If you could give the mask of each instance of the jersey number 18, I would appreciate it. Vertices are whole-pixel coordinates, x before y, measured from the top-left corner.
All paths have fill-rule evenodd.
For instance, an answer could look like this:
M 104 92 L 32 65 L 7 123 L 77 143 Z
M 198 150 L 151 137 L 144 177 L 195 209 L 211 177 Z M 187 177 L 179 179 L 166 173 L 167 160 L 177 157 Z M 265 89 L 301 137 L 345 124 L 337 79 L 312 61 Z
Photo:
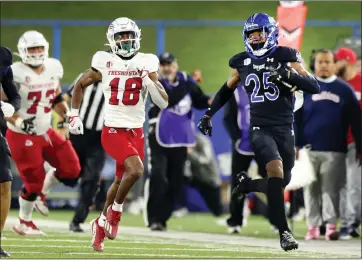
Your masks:
M 136 105 L 139 101 L 140 96 L 140 92 L 142 88 L 142 78 L 138 77 L 134 77 L 136 78 L 129 78 L 125 81 L 125 85 L 124 92 L 122 98 L 122 103 L 127 106 L 132 106 Z M 118 93 L 119 85 L 120 78 L 116 78 L 112 79 L 109 85 L 111 88 L 111 96 L 109 100 L 109 104 L 114 105 L 119 105 Z

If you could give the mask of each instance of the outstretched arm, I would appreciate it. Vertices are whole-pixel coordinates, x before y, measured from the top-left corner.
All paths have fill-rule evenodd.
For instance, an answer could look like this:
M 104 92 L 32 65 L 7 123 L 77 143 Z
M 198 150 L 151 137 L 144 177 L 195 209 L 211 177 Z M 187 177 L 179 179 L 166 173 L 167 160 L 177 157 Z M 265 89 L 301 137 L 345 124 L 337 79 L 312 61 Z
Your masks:
M 149 91 L 152 101 L 161 109 L 165 109 L 168 105 L 168 96 L 164 88 L 160 82 L 158 80 L 158 76 L 157 72 L 152 72 L 143 78 L 144 83 L 147 87 L 147 90 Z
M 203 117 L 204 118 L 201 118 L 197 126 L 201 132 L 205 135 L 213 136 L 212 135 L 212 129 L 211 118 L 220 108 L 224 106 L 227 101 L 232 97 L 234 91 L 239 83 L 240 80 L 239 75 L 236 69 L 232 69 L 232 73 L 228 80 L 224 84 L 216 94 L 210 106 Z
M 317 81 L 314 77 L 314 76 L 309 73 L 300 62 L 292 62 L 290 63 L 291 67 L 298 73 L 294 73 L 290 72 L 291 74 L 289 78 L 289 83 L 293 84 L 291 85 L 296 85 L 298 89 L 305 91 L 312 94 L 316 94 L 320 92 L 320 87 Z
M 219 90 L 216 94 L 213 100 L 213 101 L 208 109 L 203 117 L 207 117 L 211 118 L 219 109 L 223 107 L 228 100 L 232 97 L 233 93 L 237 86 L 240 80 L 239 75 L 236 69 L 232 69 L 232 72 L 230 77 L 229 78 Z

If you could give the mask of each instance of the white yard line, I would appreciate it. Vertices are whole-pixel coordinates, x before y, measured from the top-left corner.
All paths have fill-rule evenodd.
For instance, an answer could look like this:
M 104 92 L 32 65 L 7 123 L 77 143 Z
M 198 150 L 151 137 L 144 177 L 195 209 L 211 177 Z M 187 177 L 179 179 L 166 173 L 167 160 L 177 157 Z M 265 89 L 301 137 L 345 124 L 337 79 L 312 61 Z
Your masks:
M 197 256 L 185 254 L 176 254 L 178 255 L 172 254 L 151 254 L 147 253 L 143 254 L 141 253 L 134 254 L 130 253 L 112 253 L 100 252 L 102 253 L 94 252 L 88 252 L 90 253 L 84 252 L 68 252 L 66 253 L 62 253 L 62 255 L 88 255 L 113 256 L 130 256 L 137 257 L 141 256 L 154 257 L 169 257 L 178 258 L 182 257 L 189 258 L 202 258 L 199 256 Z M 28 251 L 20 251 L 18 252 L 14 252 L 10 253 L 13 255 L 24 254 L 43 254 L 48 255 L 59 254 L 57 253 L 44 252 Z M 230 259 L 228 258 L 240 259 L 240 257 L 216 256 L 207 256 L 207 258 Z
M 191 241 L 194 246 L 200 246 L 194 242 L 201 243 L 208 243 L 214 247 L 233 246 L 238 246 L 238 248 L 242 248 L 242 246 L 247 246 L 259 248 L 264 247 L 272 249 L 277 249 L 281 251 L 278 239 L 266 239 L 249 237 L 225 235 L 205 233 L 193 232 L 170 231 L 164 232 L 151 232 L 148 228 L 132 227 L 127 227 L 121 226 L 119 230 L 119 237 L 122 239 L 126 239 L 130 236 L 137 237 L 136 240 L 139 240 L 138 236 L 145 237 L 152 237 L 151 244 L 154 238 L 165 239 L 163 243 L 186 242 L 188 245 Z M 299 241 L 299 248 L 298 252 L 305 251 L 309 253 L 313 253 L 332 254 L 344 256 L 357 256 L 361 257 L 361 240 L 339 241 L 318 241 Z M 38 227 L 46 229 L 43 231 L 64 232 L 69 229 L 69 223 L 64 221 L 46 220 L 38 220 L 35 221 Z M 14 217 L 9 217 L 6 223 L 7 227 L 10 227 L 16 223 L 17 223 L 18 219 Z M 83 227 L 87 232 L 90 232 L 90 224 L 84 224 Z M 8 237 L 8 240 L 12 239 Z

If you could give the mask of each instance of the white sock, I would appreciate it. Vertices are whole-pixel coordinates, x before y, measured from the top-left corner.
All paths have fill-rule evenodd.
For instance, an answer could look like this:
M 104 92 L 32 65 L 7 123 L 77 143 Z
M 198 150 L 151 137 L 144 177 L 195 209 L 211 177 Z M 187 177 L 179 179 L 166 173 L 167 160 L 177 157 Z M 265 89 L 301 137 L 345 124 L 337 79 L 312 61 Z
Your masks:
M 117 204 L 119 203 L 114 202 L 112 206 L 112 210 L 122 212 L 123 210 L 123 203 L 121 204 Z
M 98 224 L 100 227 L 104 227 L 106 219 L 106 216 L 102 213 L 99 218 L 98 220 Z
M 54 174 L 56 169 L 53 168 L 49 170 L 46 175 L 43 186 L 42 191 L 43 194 L 46 195 L 48 194 L 51 188 L 59 184 L 60 182 L 55 176 Z
M 19 208 L 20 208 L 19 212 L 19 216 L 22 220 L 27 221 L 31 221 L 32 219 L 32 213 L 34 209 L 35 203 L 35 201 L 28 201 L 19 196 Z

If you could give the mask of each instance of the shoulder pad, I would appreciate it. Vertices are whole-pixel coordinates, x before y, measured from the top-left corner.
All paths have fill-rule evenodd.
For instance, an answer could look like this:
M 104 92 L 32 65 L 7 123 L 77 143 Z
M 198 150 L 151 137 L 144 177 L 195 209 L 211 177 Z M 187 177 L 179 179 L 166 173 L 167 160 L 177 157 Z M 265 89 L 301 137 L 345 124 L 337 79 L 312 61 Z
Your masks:
M 296 49 L 284 46 L 279 46 L 278 49 L 278 58 L 280 61 L 289 62 L 296 62 L 303 63 L 303 60 L 300 52 L 297 50 Z
M 6 47 L 2 46 L 0 46 L 0 65 L 4 66 L 8 66 L 12 65 L 12 54 L 10 50 Z
M 106 63 L 110 58 L 110 53 L 109 53 L 105 51 L 98 51 L 93 55 L 92 60 L 91 66 L 96 69 L 100 71 L 102 71 L 103 67 L 104 69 L 106 65 Z
M 48 58 L 48 64 L 55 73 L 58 78 L 61 79 L 63 78 L 64 72 L 63 67 L 61 63 L 58 59 L 52 58 Z
M 244 52 L 240 53 L 239 53 L 230 58 L 229 62 L 229 66 L 234 69 L 239 68 L 237 67 L 241 67 L 245 65 L 249 65 L 247 64 L 243 64 L 245 63 L 244 60 L 248 57 L 246 57 Z M 249 58 L 250 60 L 250 57 Z

